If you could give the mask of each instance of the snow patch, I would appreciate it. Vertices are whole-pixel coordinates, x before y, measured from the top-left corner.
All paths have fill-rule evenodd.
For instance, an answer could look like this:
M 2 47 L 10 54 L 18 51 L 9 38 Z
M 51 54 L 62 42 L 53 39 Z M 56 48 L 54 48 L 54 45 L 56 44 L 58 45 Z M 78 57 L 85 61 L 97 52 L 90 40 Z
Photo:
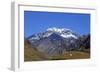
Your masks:
M 72 30 L 64 28 L 58 28 L 54 27 L 52 28 L 48 28 L 47 31 L 51 31 L 61 33 L 65 31 L 69 31 L 72 32 Z

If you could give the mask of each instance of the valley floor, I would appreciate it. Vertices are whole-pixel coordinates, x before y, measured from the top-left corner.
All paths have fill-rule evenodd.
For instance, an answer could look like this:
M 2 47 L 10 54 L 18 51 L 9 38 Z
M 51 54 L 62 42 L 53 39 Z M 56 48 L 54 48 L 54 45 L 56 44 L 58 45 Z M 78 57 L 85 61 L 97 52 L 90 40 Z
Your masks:
M 44 54 L 40 52 L 35 51 L 37 50 L 29 49 L 25 49 L 24 52 L 24 60 L 25 62 L 30 61 L 37 61 L 50 60 L 61 60 L 74 59 L 89 59 L 90 57 L 90 53 L 81 51 L 70 51 L 63 53 L 65 54 L 53 56 L 51 57 Z

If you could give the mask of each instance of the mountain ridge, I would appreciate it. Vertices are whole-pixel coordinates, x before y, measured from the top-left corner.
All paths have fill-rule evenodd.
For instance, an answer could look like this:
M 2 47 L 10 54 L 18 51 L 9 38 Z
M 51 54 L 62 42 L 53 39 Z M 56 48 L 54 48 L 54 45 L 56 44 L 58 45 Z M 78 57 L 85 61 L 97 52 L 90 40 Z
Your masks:
M 81 41 L 82 38 L 81 39 L 78 37 L 81 37 L 79 34 L 78 36 L 76 32 L 75 34 L 72 30 L 64 28 L 58 28 L 52 27 L 54 28 L 49 28 L 45 31 L 41 33 L 35 34 L 34 34 L 31 36 L 27 38 L 31 44 L 31 47 L 36 47 L 39 52 L 42 52 L 46 54 L 51 56 L 56 55 L 62 54 L 66 52 L 67 51 L 77 50 L 75 51 L 80 50 L 80 46 L 83 46 L 83 44 L 84 44 L 82 40 Z M 87 46 L 87 44 L 84 45 L 85 46 Z M 88 42 L 89 44 L 89 41 Z

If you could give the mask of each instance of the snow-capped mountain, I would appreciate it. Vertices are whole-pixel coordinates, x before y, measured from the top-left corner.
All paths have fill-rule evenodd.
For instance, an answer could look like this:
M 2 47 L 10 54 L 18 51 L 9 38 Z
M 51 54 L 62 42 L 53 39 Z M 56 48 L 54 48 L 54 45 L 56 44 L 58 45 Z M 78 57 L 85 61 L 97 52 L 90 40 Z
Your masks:
M 78 35 L 71 30 L 70 29 L 62 28 L 58 28 L 52 27 L 54 28 L 49 28 L 44 32 L 36 34 L 34 34 L 28 38 L 27 38 L 31 44 L 31 46 L 36 47 L 38 51 L 45 53 L 49 55 L 55 55 L 65 53 L 63 52 L 67 51 L 74 49 L 77 49 L 79 46 L 80 41 L 78 40 L 79 36 L 80 35 Z
M 73 34 L 73 31 L 69 29 L 63 28 L 58 28 L 52 27 L 54 28 L 49 28 L 48 27 L 47 32 L 51 32 L 51 33 L 48 33 L 47 36 L 47 37 L 51 35 L 53 33 L 57 33 L 58 34 L 64 38 L 68 38 L 72 37 L 76 39 L 78 38 L 75 34 L 74 32 Z
M 64 28 L 60 28 L 52 27 L 54 28 L 49 28 L 44 32 L 36 34 L 34 34 L 28 38 L 30 39 L 28 40 L 34 40 L 32 41 L 37 40 L 41 40 L 39 39 L 48 37 L 54 33 L 58 34 L 59 35 L 63 38 L 67 38 L 65 39 L 71 38 L 78 39 L 78 36 L 80 35 L 78 35 L 71 30 L 69 29 Z

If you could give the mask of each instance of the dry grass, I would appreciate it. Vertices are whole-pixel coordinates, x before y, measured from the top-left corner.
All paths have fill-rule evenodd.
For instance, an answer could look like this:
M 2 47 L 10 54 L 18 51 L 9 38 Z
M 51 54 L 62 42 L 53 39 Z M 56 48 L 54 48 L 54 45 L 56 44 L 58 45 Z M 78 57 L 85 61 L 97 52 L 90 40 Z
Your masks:
M 42 60 L 46 59 L 45 60 L 49 58 L 44 54 L 40 52 L 37 51 L 36 48 L 31 48 L 29 43 L 25 42 L 24 55 L 24 61 L 38 61 Z
M 32 48 L 27 48 L 29 49 L 24 49 L 24 61 L 36 61 L 47 60 L 48 58 L 46 55 L 40 52 L 38 52 Z
M 90 54 L 85 52 L 74 51 L 66 52 L 64 54 L 50 57 L 40 52 L 38 52 L 32 49 L 25 49 L 24 52 L 24 61 L 36 61 L 49 60 L 60 60 L 73 59 L 83 59 L 90 58 Z
M 55 56 L 51 59 L 56 60 L 71 59 L 83 59 L 90 58 L 90 54 L 85 52 L 75 51 L 71 51 L 69 52 L 65 52 L 63 55 Z

